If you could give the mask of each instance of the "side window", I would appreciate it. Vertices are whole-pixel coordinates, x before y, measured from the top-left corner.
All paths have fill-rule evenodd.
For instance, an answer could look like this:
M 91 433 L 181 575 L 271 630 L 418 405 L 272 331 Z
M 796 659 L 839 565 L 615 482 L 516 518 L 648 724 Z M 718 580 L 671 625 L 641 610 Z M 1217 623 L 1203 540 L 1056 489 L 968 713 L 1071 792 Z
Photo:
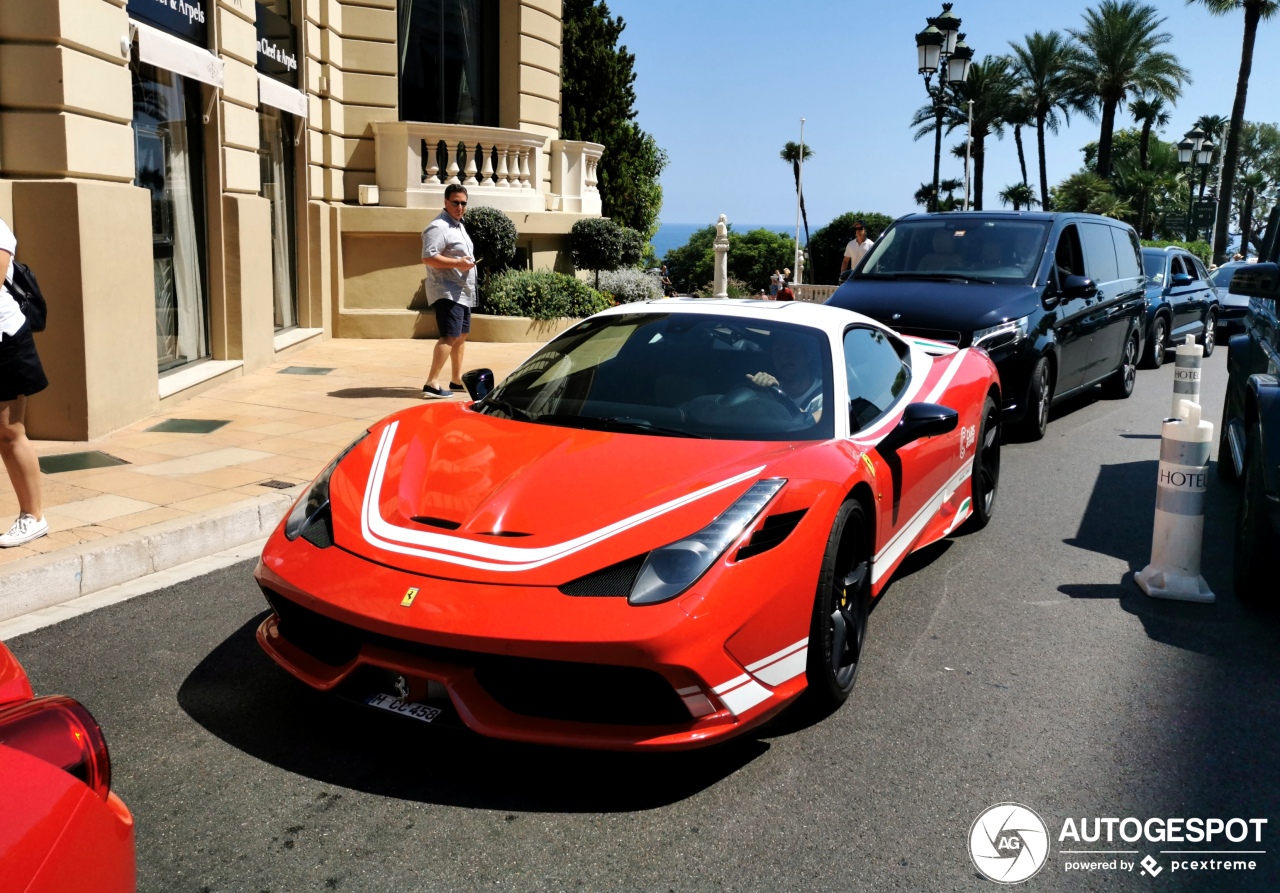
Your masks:
M 852 431 L 860 430 L 890 407 L 906 387 L 909 379 L 908 367 L 889 336 L 877 329 L 858 327 L 849 329 L 843 337 L 844 360 L 850 399 L 850 415 Z
M 1183 256 L 1183 263 L 1188 275 L 1194 280 L 1203 278 L 1197 267 L 1195 259 L 1191 256 Z
M 1199 258 L 1193 258 L 1192 262 L 1197 272 L 1197 278 L 1207 281 L 1210 279 L 1209 275 Z
M 1171 277 L 1181 274 L 1189 274 L 1183 266 L 1182 258 L 1176 255 L 1171 258 Z
M 1110 235 L 1110 228 L 1107 224 L 1091 223 L 1082 223 L 1081 228 L 1087 268 L 1089 277 L 1099 284 L 1113 281 L 1119 278 L 1115 246 Z
M 1066 227 L 1061 232 L 1055 252 L 1055 265 L 1060 288 L 1065 282 L 1066 277 L 1074 275 L 1086 275 L 1077 227 L 1073 224 Z
M 1141 265 L 1139 261 L 1140 251 L 1136 239 L 1131 231 L 1116 227 L 1109 227 L 1118 263 L 1118 278 L 1134 278 L 1142 275 Z

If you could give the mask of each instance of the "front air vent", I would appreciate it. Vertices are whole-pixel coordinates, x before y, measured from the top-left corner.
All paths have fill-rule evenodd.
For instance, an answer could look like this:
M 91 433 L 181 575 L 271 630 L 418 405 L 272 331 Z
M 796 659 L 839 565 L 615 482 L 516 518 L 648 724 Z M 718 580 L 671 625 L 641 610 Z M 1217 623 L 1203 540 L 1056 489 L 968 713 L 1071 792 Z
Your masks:
M 531 536 L 531 533 L 515 531 L 490 531 L 486 532 L 481 532 L 476 535 L 507 538 L 518 538 Z
M 807 508 L 795 511 L 768 516 L 762 526 L 752 536 L 749 542 L 736 553 L 735 560 L 740 561 L 772 549 L 786 539 L 806 513 Z
M 581 597 L 627 597 L 647 555 L 640 555 L 597 571 L 560 586 L 559 590 L 565 595 Z
M 426 516 L 412 516 L 410 520 L 420 524 L 447 530 L 457 530 L 461 525 L 461 523 L 444 519 Z

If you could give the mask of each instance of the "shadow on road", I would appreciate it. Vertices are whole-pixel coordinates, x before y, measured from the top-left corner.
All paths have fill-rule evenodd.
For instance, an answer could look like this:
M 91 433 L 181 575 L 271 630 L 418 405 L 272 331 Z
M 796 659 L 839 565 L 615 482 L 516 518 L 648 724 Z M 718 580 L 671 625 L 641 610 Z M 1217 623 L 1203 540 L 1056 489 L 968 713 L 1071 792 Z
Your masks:
M 706 750 L 664 754 L 621 754 L 558 749 L 495 741 L 468 732 L 421 726 L 312 691 L 274 664 L 259 647 L 254 636 L 265 613 L 249 621 L 214 649 L 185 679 L 176 698 L 189 717 L 234 748 L 286 771 L 334 785 L 386 797 L 482 809 L 547 812 L 615 812 L 657 808 L 685 799 L 716 783 L 767 752 L 768 744 L 746 737 Z
M 354 399 L 381 398 L 403 399 L 423 396 L 421 390 L 417 388 L 401 387 L 354 387 L 340 389 L 329 392 L 328 396 L 341 398 Z

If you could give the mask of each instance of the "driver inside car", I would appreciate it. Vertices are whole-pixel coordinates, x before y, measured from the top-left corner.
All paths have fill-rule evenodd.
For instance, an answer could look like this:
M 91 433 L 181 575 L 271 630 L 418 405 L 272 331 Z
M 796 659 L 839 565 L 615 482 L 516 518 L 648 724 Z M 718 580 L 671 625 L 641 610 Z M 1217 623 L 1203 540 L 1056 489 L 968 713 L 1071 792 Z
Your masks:
M 793 334 L 779 332 L 771 337 L 770 354 L 772 372 L 760 371 L 746 376 L 754 386 L 764 389 L 779 388 L 799 409 L 810 420 L 815 423 L 820 420 L 823 407 L 823 383 L 820 377 L 814 374 L 812 360 L 817 354 L 816 350 L 806 349 L 805 339 Z

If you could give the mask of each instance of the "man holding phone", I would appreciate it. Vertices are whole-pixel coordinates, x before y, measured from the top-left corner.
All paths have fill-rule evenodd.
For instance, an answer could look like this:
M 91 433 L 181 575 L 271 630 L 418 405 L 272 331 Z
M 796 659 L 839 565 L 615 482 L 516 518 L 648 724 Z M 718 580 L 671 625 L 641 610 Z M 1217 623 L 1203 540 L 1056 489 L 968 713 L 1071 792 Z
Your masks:
M 447 398 L 464 388 L 460 382 L 466 337 L 470 330 L 471 312 L 476 305 L 476 275 L 473 243 L 462 222 L 467 206 L 468 192 L 462 185 L 452 184 L 446 187 L 444 208 L 422 233 L 422 261 L 425 267 L 424 288 L 428 303 L 434 310 L 439 331 L 439 339 L 434 348 L 430 373 L 422 390 L 426 398 Z M 451 378 L 446 386 L 440 379 L 446 360 L 450 361 Z

